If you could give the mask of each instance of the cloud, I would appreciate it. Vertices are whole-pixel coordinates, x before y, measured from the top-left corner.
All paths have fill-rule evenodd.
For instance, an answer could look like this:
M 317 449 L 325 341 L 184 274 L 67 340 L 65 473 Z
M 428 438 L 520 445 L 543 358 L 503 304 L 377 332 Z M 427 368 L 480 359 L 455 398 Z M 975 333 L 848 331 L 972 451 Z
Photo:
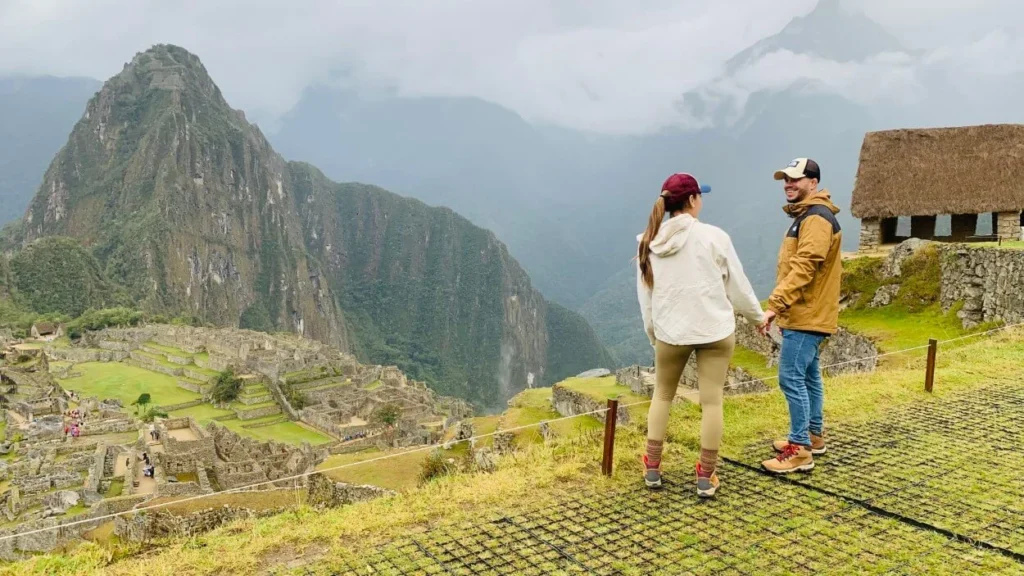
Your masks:
M 867 104 L 915 93 L 915 64 L 898 55 L 881 55 L 868 61 L 842 65 L 808 56 L 782 52 L 768 54 L 733 79 L 717 80 L 725 60 L 755 42 L 778 32 L 794 17 L 811 11 L 816 0 L 732 0 L 723 3 L 698 0 L 652 0 L 639 5 L 612 0 L 577 3 L 542 0 L 347 0 L 308 0 L 286 6 L 271 0 L 182 0 L 170 3 L 159 0 L 93 0 L 85 3 L 54 0 L 0 0 L 0 73 L 84 75 L 106 80 L 136 53 L 160 42 L 176 43 L 198 54 L 233 106 L 270 117 L 286 112 L 310 83 L 327 81 L 339 72 L 363 87 L 388 87 L 409 95 L 475 96 L 504 105 L 531 120 L 602 132 L 645 132 L 671 125 L 693 127 L 706 123 L 707 117 L 679 104 L 680 95 L 702 86 L 716 85 L 717 97 L 740 98 L 756 89 L 781 89 L 779 70 L 800 68 L 800 78 L 816 89 L 835 91 Z M 1019 54 L 1024 8 L 1010 0 L 993 0 L 973 6 L 951 0 L 866 0 L 847 3 L 934 54 L 925 66 L 935 70 L 969 66 L 984 79 L 1003 78 L 1022 60 L 1006 54 Z M 953 40 L 987 37 L 972 49 L 977 56 L 959 54 Z M 992 36 L 993 22 L 1009 26 L 1003 36 Z M 984 54 L 998 57 L 986 63 Z

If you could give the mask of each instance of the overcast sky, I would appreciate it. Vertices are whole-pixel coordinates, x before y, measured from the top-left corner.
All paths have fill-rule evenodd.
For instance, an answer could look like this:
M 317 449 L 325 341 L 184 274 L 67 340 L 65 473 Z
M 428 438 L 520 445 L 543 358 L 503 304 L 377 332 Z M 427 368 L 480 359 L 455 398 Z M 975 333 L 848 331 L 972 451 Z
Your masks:
M 532 120 L 606 132 L 641 132 L 694 120 L 681 117 L 677 104 L 682 93 L 710 84 L 723 85 L 720 76 L 725 60 L 760 39 L 777 33 L 793 18 L 810 12 L 817 0 L 648 0 L 640 4 L 618 0 L 559 1 L 551 0 L 391 0 L 271 2 L 267 0 L 0 0 L 0 74 L 85 75 L 103 80 L 116 73 L 134 54 L 156 43 L 174 43 L 198 54 L 231 103 L 258 118 L 272 118 L 293 106 L 304 87 L 342 70 L 364 86 L 390 86 L 409 94 L 478 96 L 505 105 Z M 928 53 L 921 61 L 890 55 L 858 68 L 838 67 L 829 62 L 798 60 L 801 71 L 837 90 L 857 90 L 855 97 L 871 100 L 886 91 L 870 85 L 878 78 L 892 79 L 902 95 L 914 84 L 910 69 L 923 64 L 962 68 L 978 81 L 1020 73 L 1024 56 L 1024 2 L 1013 0 L 843 0 L 881 24 L 909 48 Z M 748 90 L 780 84 L 778 71 L 793 67 L 793 55 L 777 54 L 726 83 L 728 90 Z

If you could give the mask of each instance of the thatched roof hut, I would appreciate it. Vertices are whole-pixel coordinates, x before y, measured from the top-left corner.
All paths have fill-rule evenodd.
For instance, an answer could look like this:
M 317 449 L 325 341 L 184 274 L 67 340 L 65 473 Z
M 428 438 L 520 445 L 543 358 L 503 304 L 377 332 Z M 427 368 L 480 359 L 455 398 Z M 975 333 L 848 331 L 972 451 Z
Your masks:
M 939 215 L 969 215 L 976 219 L 977 214 L 992 213 L 999 234 L 1011 234 L 1024 204 L 1024 124 L 1004 124 L 946 128 L 888 130 L 867 133 L 863 141 L 850 212 L 867 223 L 900 217 L 932 218 Z

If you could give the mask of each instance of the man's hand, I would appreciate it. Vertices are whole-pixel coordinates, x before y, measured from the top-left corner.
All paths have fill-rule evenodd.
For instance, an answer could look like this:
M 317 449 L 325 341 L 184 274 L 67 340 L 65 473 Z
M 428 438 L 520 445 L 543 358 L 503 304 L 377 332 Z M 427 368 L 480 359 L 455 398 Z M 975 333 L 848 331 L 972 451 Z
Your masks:
M 767 336 L 771 325 L 776 316 L 776 312 L 769 310 L 764 312 L 762 323 L 758 327 L 758 332 L 763 336 Z

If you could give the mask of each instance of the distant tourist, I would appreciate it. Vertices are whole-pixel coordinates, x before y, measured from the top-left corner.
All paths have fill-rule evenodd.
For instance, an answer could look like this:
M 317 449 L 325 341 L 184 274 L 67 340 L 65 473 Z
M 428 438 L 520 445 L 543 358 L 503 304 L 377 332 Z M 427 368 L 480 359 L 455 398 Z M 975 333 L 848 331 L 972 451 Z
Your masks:
M 841 275 L 841 228 L 835 216 L 840 210 L 831 201 L 828 191 L 817 189 L 821 176 L 819 164 L 809 158 L 798 158 L 774 174 L 775 180 L 783 180 L 787 203 L 783 209 L 793 220 L 787 230 L 779 255 L 776 285 L 769 299 L 762 331 L 766 333 L 774 320 L 783 333 L 779 362 L 779 383 L 787 402 L 790 419 L 790 431 L 787 439 L 774 441 L 773 448 L 779 455 L 761 463 L 765 469 L 776 474 L 811 470 L 814 466 L 813 455 L 826 453 L 823 423 L 824 388 L 819 365 L 819 348 L 824 339 L 837 331 Z
M 690 174 L 676 173 L 666 180 L 652 211 L 646 231 L 638 237 L 637 291 L 645 330 L 654 349 L 656 385 L 649 412 L 647 449 L 643 457 L 645 482 L 651 489 L 662 485 L 661 459 L 671 405 L 685 365 L 692 354 L 696 354 L 699 401 L 702 408 L 701 453 L 696 467 L 697 493 L 704 497 L 713 496 L 719 485 L 716 469 L 723 428 L 723 398 L 725 381 L 735 342 L 735 312 L 757 325 L 763 321 L 763 311 L 742 267 L 729 236 L 721 229 L 698 221 L 703 195 L 710 192 L 710 188 L 702 185 Z M 663 222 L 666 212 L 671 218 Z

